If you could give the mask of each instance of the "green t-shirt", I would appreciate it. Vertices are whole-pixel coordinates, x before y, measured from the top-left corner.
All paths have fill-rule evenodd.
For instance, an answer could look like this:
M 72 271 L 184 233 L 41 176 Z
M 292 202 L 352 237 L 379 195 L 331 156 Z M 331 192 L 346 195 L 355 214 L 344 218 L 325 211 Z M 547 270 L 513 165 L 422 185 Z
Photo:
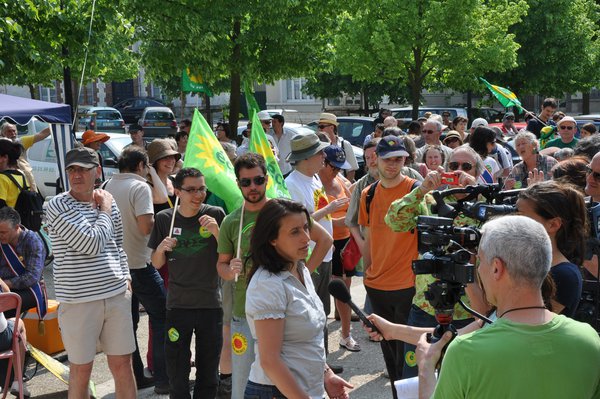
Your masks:
M 561 139 L 562 138 L 556 138 L 554 139 L 549 141 L 545 144 L 544 148 L 557 147 L 561 149 L 564 148 L 569 148 L 574 149 L 576 145 L 579 140 L 577 138 L 573 138 L 573 140 L 572 141 L 568 143 L 564 143 Z
M 218 254 L 231 254 L 235 259 L 237 250 L 241 211 L 240 207 L 228 215 L 224 219 L 220 229 L 218 244 Z M 245 318 L 245 301 L 247 284 L 244 272 L 238 276 L 238 281 L 234 283 L 233 306 L 233 316 L 239 318 Z M 242 262 L 244 262 L 250 247 L 250 240 L 253 228 L 255 224 L 256 218 L 259 212 L 252 212 L 244 210 L 243 226 L 242 231 L 242 241 L 240 249 Z M 243 270 L 247 272 L 251 267 L 251 261 L 244 264 Z
M 561 315 L 556 315 L 551 321 L 543 325 L 529 325 L 500 318 L 488 327 L 456 338 L 448 347 L 434 394 L 432 398 L 452 399 L 457 398 L 500 398 L 505 399 L 518 398 L 539 399 L 580 398 L 600 398 L 600 337 L 588 324 L 580 323 Z

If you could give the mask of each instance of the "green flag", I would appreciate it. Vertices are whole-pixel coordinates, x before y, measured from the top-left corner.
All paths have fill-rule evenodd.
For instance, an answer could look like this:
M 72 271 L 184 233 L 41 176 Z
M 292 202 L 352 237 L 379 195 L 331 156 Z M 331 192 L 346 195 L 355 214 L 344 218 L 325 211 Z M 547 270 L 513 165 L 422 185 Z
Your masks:
M 484 83 L 487 87 L 503 106 L 507 108 L 515 106 L 519 108 L 519 109 L 523 109 L 521 103 L 515 94 L 509 90 L 505 88 L 496 85 L 492 85 L 484 79 L 480 77 L 479 79 Z
M 200 74 L 195 74 L 191 72 L 189 68 L 182 69 L 182 92 L 194 92 L 205 93 L 209 96 L 213 95 L 211 91 L 208 87 L 204 82 Z
M 252 85 L 247 81 L 243 83 L 244 88 L 244 92 L 247 104 L 248 110 L 248 114 L 249 120 L 253 120 L 254 114 L 259 112 L 260 108 L 253 94 Z
M 201 171 L 205 177 L 207 188 L 213 193 L 224 200 L 229 211 L 235 210 L 241 206 L 243 201 L 242 195 L 236 183 L 236 179 L 233 166 L 207 122 L 196 108 L 193 119 L 189 135 L 187 147 L 184 159 L 184 167 L 192 167 Z
M 257 114 L 258 113 L 254 111 L 252 121 L 252 129 L 250 138 L 249 151 L 262 155 L 266 162 L 266 166 L 269 179 L 268 178 L 267 190 L 266 194 L 268 198 L 291 198 L 286 186 L 285 182 L 277 161 L 275 157 Z

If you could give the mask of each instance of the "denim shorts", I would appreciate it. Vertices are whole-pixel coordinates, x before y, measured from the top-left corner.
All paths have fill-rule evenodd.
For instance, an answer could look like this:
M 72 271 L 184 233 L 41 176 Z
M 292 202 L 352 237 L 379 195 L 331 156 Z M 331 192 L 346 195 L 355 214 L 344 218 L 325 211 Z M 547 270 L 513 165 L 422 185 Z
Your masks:
M 5 330 L 0 333 L 0 351 L 3 351 L 11 348 L 14 330 L 14 320 L 7 320 L 7 326 Z
M 244 399 L 287 399 L 274 385 L 264 385 L 255 383 L 251 381 L 248 381 L 246 387 L 244 395 Z

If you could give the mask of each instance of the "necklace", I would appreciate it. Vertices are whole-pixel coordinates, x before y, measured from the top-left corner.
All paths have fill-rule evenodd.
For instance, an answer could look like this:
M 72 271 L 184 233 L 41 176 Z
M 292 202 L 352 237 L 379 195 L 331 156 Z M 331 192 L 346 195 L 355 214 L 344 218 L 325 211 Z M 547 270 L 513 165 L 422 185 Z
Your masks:
M 523 307 L 508 309 L 498 316 L 498 318 L 501 318 L 506 314 L 510 312 L 523 310 L 534 309 L 546 309 L 546 307 L 544 306 L 529 306 L 527 307 Z

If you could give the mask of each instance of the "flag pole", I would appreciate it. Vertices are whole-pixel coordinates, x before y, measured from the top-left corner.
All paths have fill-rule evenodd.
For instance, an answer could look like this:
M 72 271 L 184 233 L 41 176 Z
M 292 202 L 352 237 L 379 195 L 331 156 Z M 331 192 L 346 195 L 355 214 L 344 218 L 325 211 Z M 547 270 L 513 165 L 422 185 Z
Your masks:
M 243 223 L 245 204 L 245 200 L 242 204 L 241 211 L 239 227 L 238 232 L 238 238 L 237 245 L 236 258 L 241 259 L 241 243 L 242 237 Z M 234 280 L 237 284 L 238 281 L 239 273 L 236 273 L 235 276 Z
M 179 198 L 177 195 L 173 209 L 173 213 L 171 222 L 169 230 L 169 234 L 168 237 L 171 238 L 172 238 L 172 234 L 174 226 L 175 218 L 177 210 L 179 199 Z

